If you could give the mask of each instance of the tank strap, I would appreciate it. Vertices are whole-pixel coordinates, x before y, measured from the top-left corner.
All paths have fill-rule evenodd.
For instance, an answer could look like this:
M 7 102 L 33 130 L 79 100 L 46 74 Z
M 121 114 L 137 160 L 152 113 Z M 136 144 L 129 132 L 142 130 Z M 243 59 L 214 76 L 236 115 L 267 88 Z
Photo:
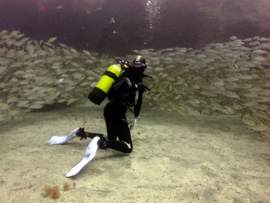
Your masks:
M 109 71 L 105 71 L 104 74 L 105 75 L 106 75 L 114 79 L 115 80 L 119 79 L 118 78 L 115 74 Z

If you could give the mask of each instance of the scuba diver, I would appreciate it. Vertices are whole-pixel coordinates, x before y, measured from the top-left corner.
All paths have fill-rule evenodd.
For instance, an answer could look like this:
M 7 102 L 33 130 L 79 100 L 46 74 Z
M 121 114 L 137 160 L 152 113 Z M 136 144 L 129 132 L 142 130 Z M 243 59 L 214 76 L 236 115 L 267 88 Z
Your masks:
M 98 105 L 107 97 L 109 101 L 104 108 L 104 115 L 107 131 L 107 137 L 100 133 L 87 132 L 82 128 L 77 128 L 73 130 L 66 136 L 53 136 L 48 142 L 51 144 L 64 144 L 76 137 L 83 139 L 91 138 L 92 140 L 89 144 L 85 152 L 84 158 L 66 174 L 66 177 L 71 177 L 79 173 L 94 157 L 98 148 L 102 149 L 106 149 L 110 148 L 127 154 L 132 152 L 133 147 L 130 130 L 134 128 L 137 122 L 141 110 L 143 99 L 143 94 L 146 90 L 150 90 L 143 84 L 143 78 L 149 76 L 144 74 L 145 69 L 147 68 L 146 61 L 142 56 L 137 56 L 131 64 L 127 61 L 121 58 L 116 59 L 116 64 L 109 66 L 88 96 L 89 100 Z M 128 109 L 134 114 L 134 119 L 129 123 L 126 116 Z
M 89 100 L 96 104 L 100 104 L 106 96 L 106 85 L 103 80 L 109 79 L 110 80 L 114 79 L 115 81 L 107 93 L 107 97 L 109 101 L 106 105 L 104 111 L 104 115 L 107 131 L 107 138 L 103 134 L 84 131 L 84 128 L 80 128 L 76 131 L 76 135 L 82 139 L 90 138 L 99 137 L 98 145 L 100 149 L 105 149 L 109 148 L 126 153 L 131 153 L 133 149 L 132 139 L 131 138 L 130 129 L 134 128 L 137 122 L 140 112 L 143 100 L 143 95 L 144 91 L 149 89 L 143 84 L 143 77 L 148 76 L 143 73 L 147 67 L 145 59 L 141 56 L 137 56 L 131 64 L 123 59 L 117 59 L 117 64 L 110 66 L 101 79 L 88 96 Z M 126 115 L 127 110 L 133 111 L 134 119 L 129 124 Z M 121 75 L 117 79 L 117 74 L 113 68 L 119 69 L 119 65 L 121 69 Z

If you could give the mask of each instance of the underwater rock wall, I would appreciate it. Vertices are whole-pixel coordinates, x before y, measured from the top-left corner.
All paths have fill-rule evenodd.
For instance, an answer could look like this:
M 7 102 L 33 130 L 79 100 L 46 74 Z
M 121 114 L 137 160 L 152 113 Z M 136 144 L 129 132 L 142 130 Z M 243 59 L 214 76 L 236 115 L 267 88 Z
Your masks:
M 166 110 L 175 111 L 186 114 L 195 114 L 218 115 L 222 114 L 239 116 L 245 124 L 254 130 L 268 133 L 270 126 L 270 81 L 270 38 L 255 37 L 242 40 L 234 36 L 230 38 L 230 41 L 225 43 L 212 43 L 200 50 L 183 48 L 170 48 L 156 51 L 152 49 L 144 50 L 136 50 L 135 53 L 143 55 L 147 58 L 149 65 L 148 73 L 153 76 L 152 80 L 148 79 L 148 85 L 151 89 L 147 102 L 152 108 L 160 108 Z
M 232 115 L 239 116 L 245 124 L 254 130 L 268 133 L 270 128 L 270 45 L 270 38 L 255 37 L 242 40 L 232 36 L 229 42 L 223 43 L 212 43 L 200 50 L 188 48 L 170 48 L 159 50 L 148 49 L 144 50 L 135 50 L 133 54 L 141 54 L 147 59 L 148 67 L 146 74 L 152 75 L 153 79 L 146 79 L 146 84 L 152 90 L 146 94 L 145 105 L 153 109 L 158 109 L 196 115 L 202 114 L 209 115 Z M 55 38 L 51 38 L 47 41 L 39 41 L 33 40 L 16 31 L 1 31 L 0 37 L 0 121 L 16 115 L 18 109 L 30 111 L 43 109 L 47 107 L 53 107 L 58 104 L 63 105 L 70 105 L 85 98 L 107 66 L 113 62 L 113 58 L 86 51 L 78 51 L 73 48 L 57 42 Z M 126 57 L 131 59 L 131 55 Z

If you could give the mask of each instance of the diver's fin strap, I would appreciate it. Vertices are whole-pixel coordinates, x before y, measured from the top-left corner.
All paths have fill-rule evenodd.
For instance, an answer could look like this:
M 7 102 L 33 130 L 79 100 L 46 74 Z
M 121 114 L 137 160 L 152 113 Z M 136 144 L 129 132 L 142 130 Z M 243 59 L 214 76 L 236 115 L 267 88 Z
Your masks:
M 115 74 L 109 71 L 106 71 L 102 74 L 105 75 L 106 75 L 114 79 L 115 80 L 119 79 L 118 78 Z

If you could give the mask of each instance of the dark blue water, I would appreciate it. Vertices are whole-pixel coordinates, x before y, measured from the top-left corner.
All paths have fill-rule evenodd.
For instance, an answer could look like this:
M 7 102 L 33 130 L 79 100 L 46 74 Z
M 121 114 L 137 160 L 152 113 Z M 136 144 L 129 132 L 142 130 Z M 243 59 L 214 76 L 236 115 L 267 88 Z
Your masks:
M 198 48 L 210 42 L 221 41 L 226 41 L 228 37 L 234 35 L 245 38 L 258 35 L 266 37 L 270 37 L 270 2 L 267 0 L 256 1 L 244 0 L 159 0 L 70 0 L 0 0 L 0 29 L 17 29 L 36 39 L 46 39 L 52 36 L 57 36 L 59 41 L 73 46 L 79 49 L 85 49 L 105 52 L 115 54 L 123 54 L 133 49 L 152 48 L 161 48 L 179 46 L 191 47 Z M 158 13 L 149 13 L 149 6 L 151 7 L 150 11 L 154 12 L 158 9 Z

